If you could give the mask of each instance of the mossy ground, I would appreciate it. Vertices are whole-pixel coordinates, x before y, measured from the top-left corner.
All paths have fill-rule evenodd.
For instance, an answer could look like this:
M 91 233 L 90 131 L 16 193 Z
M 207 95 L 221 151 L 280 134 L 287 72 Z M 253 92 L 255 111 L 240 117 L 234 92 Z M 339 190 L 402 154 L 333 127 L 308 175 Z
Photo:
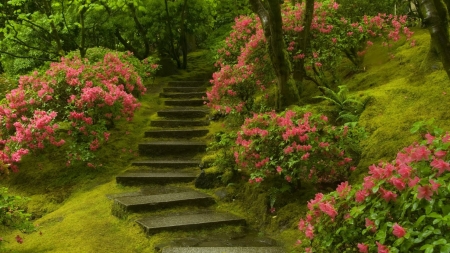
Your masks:
M 38 232 L 25 235 L 20 232 L 3 228 L 0 232 L 11 252 L 155 252 L 155 247 L 166 244 L 175 238 L 192 237 L 192 233 L 186 232 L 161 233 L 147 238 L 133 220 L 133 215 L 120 219 L 111 214 L 112 202 L 105 195 L 136 190 L 115 184 L 115 175 L 131 168 L 130 163 L 137 153 L 137 146 L 156 111 L 164 106 L 158 95 L 162 84 L 169 80 L 180 80 L 188 78 L 204 79 L 213 69 L 209 61 L 204 59 L 205 50 L 191 54 L 188 70 L 180 71 L 174 76 L 158 78 L 147 85 L 150 92 L 141 98 L 142 106 L 132 122 L 121 122 L 113 132 L 109 143 L 98 152 L 97 165 L 95 169 L 82 166 L 66 167 L 63 155 L 59 150 L 28 156 L 21 165 L 21 172 L 2 179 L 2 185 L 9 187 L 11 193 L 31 197 L 28 209 L 33 215 L 35 224 L 39 224 Z M 429 47 L 429 34 L 424 30 L 417 29 L 415 37 L 417 47 L 411 47 L 404 41 L 388 49 L 397 56 L 391 60 L 384 47 L 374 45 L 365 57 L 365 73 L 343 73 L 341 82 L 348 86 L 352 96 L 372 97 L 358 123 L 365 128 L 369 137 L 363 141 L 362 158 L 352 182 L 359 182 L 361 177 L 367 170 L 367 166 L 380 160 L 392 160 L 400 149 L 418 140 L 419 136 L 409 132 L 413 122 L 433 118 L 440 127 L 449 130 L 450 116 L 446 111 L 450 106 L 450 88 L 448 78 L 440 65 L 432 67 L 433 71 L 420 71 L 420 67 Z M 227 197 L 217 202 L 216 209 L 227 211 L 241 215 L 247 219 L 251 231 L 276 238 L 290 251 L 296 251 L 295 242 L 299 236 L 296 227 L 298 219 L 306 210 L 306 202 L 315 194 L 316 188 L 304 186 L 277 199 L 275 212 L 270 214 L 268 192 L 263 186 L 257 187 L 238 181 L 221 188 L 226 190 Z M 330 111 L 330 105 L 310 97 L 319 94 L 316 87 L 312 85 L 304 88 L 302 101 L 306 101 L 314 111 Z M 211 133 L 206 139 L 212 141 L 213 133 L 223 130 L 222 122 L 216 122 L 211 125 Z M 230 233 L 239 233 L 241 228 L 214 229 L 213 234 Z M 18 234 L 24 238 L 24 244 L 15 243 L 14 237 Z M 207 237 L 210 232 L 202 230 L 195 235 Z M 214 194 L 217 189 L 203 191 Z

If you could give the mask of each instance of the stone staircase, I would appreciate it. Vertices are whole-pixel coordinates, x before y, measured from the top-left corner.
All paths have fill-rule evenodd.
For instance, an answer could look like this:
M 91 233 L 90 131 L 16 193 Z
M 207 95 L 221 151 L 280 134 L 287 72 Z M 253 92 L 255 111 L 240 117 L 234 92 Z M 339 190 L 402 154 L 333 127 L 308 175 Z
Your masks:
M 220 226 L 244 226 L 246 220 L 230 213 L 214 211 L 215 201 L 213 197 L 189 187 L 200 173 L 199 167 L 202 155 L 206 150 L 206 143 L 201 139 L 208 134 L 208 110 L 204 105 L 204 100 L 207 82 L 201 81 L 175 81 L 167 84 L 160 96 L 164 101 L 166 108 L 157 112 L 158 119 L 151 121 L 152 129 L 144 134 L 145 141 L 138 145 L 140 160 L 131 163 L 140 169 L 128 171 L 116 177 L 116 183 L 124 185 L 142 187 L 141 191 L 126 193 L 110 196 L 114 200 L 113 211 L 117 215 L 116 209 L 122 212 L 140 212 L 150 214 L 141 218 L 136 221 L 148 235 L 164 231 L 190 230 L 195 229 L 216 228 Z M 162 253 L 189 252 L 218 252 L 222 253 L 247 252 L 277 253 L 284 251 L 279 247 L 248 247 L 244 245 L 237 247 L 231 247 L 227 245 L 217 245 L 229 247 L 194 247 L 162 247 Z M 182 206 L 190 207 L 188 212 L 176 212 L 170 209 Z M 181 183 L 186 183 L 186 187 L 179 187 Z M 151 215 L 151 211 L 157 211 L 158 214 Z M 149 187 L 154 189 L 158 190 L 148 190 Z M 166 211 L 161 214 L 161 210 Z

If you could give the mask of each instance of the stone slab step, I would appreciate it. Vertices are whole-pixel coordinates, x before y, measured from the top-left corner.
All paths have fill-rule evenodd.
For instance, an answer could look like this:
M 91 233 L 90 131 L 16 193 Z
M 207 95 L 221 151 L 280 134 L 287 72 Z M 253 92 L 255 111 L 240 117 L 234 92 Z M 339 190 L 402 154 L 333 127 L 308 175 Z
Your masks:
M 202 142 L 188 141 L 153 141 L 155 142 L 140 143 L 138 146 L 139 152 L 144 155 L 158 155 L 171 154 L 176 155 L 188 153 L 192 153 L 205 152 L 207 144 Z
M 200 81 L 201 80 L 198 80 L 194 81 L 169 81 L 168 84 L 169 87 L 193 87 L 204 86 L 208 84 L 209 82 L 208 80 L 204 80 Z
M 182 229 L 193 229 L 209 227 L 216 227 L 222 225 L 245 225 L 245 220 L 237 216 L 227 213 L 218 213 L 210 212 L 212 213 L 189 214 L 185 214 L 169 216 L 156 216 L 144 218 L 136 221 L 139 224 L 144 228 L 146 234 L 150 235 L 158 232 Z
M 161 110 L 157 112 L 158 117 L 177 118 L 201 118 L 206 116 L 209 112 L 209 110 L 196 107 L 192 108 L 173 108 Z
M 138 161 L 132 162 L 132 165 L 137 166 L 145 166 L 155 168 L 184 168 L 195 167 L 199 167 L 201 160 L 146 160 L 144 161 Z
M 166 93 L 162 92 L 164 93 L 160 93 L 160 97 L 165 98 L 202 98 L 207 96 L 206 93 L 207 92 L 193 92 L 175 93 Z
M 163 90 L 164 93 L 184 93 L 201 92 L 206 92 L 206 87 L 164 87 Z
M 205 120 L 175 120 L 163 119 L 161 120 L 152 120 L 150 124 L 151 126 L 156 127 L 170 127 L 174 128 L 177 127 L 188 127 L 203 126 L 207 126 L 209 125 L 209 121 Z
M 188 192 L 173 193 L 153 195 L 129 196 L 121 197 L 115 199 L 115 204 L 119 205 L 123 210 L 131 212 L 144 211 L 153 211 L 158 209 L 171 207 L 185 205 L 204 206 L 208 206 L 215 203 L 214 199 L 209 195 L 200 192 L 192 191 L 186 191 Z
M 190 182 L 196 179 L 197 175 L 193 173 L 181 172 L 150 172 L 140 171 L 138 172 L 126 172 L 116 177 L 116 182 L 123 185 L 132 185 L 149 184 L 151 183 L 156 184 L 179 183 L 186 182 Z
M 284 253 L 285 251 L 280 247 L 172 247 L 168 248 L 162 249 L 162 253 Z
M 201 137 L 207 135 L 209 131 L 208 129 L 163 129 L 161 130 L 154 130 L 146 131 L 145 133 L 145 137 L 158 138 L 186 138 Z
M 205 104 L 205 100 L 203 99 L 173 99 L 169 100 L 166 100 L 164 101 L 166 106 L 202 106 Z

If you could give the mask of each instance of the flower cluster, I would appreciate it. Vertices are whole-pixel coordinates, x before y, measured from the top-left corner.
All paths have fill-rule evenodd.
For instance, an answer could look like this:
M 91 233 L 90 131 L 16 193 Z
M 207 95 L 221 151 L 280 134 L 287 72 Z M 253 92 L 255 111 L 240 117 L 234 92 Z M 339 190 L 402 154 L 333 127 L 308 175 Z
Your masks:
M 346 182 L 339 185 L 335 192 L 325 195 L 320 193 L 308 203 L 308 212 L 305 218 L 300 219 L 298 228 L 303 232 L 305 239 L 302 244 L 310 250 L 319 252 L 326 247 L 344 251 L 352 248 L 358 252 L 409 252 L 418 250 L 428 252 L 432 252 L 433 247 L 436 251 L 445 252 L 450 249 L 449 238 L 446 232 L 450 227 L 447 221 L 450 217 L 448 198 L 450 194 L 448 183 L 450 176 L 450 167 L 448 154 L 450 145 L 450 133 L 442 133 L 438 131 L 433 135 L 428 133 L 421 144 L 416 143 L 403 149 L 391 163 L 382 163 L 370 166 L 368 174 L 360 185 L 351 186 Z
M 250 182 L 260 182 L 266 177 L 275 175 L 283 177 L 286 181 L 315 182 L 325 183 L 345 180 L 351 171 L 355 169 L 352 156 L 356 150 L 352 150 L 350 143 L 358 142 L 358 136 L 349 133 L 355 133 L 359 130 L 355 127 L 344 126 L 338 127 L 330 125 L 326 116 L 316 116 L 309 112 L 288 110 L 280 115 L 273 112 L 256 114 L 251 118 L 246 119 L 237 136 L 236 142 L 235 159 L 236 163 L 251 174 Z

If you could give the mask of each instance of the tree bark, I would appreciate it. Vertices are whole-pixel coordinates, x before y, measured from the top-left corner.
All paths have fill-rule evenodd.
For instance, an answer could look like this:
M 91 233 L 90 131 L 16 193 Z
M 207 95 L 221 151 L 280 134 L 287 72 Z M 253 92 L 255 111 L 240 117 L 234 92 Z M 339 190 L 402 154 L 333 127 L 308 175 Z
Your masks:
M 290 60 L 289 60 L 287 51 L 283 36 L 280 0 L 249 0 L 251 5 L 252 11 L 257 14 L 261 21 L 267 43 L 267 48 L 274 71 L 277 77 L 277 86 L 278 90 L 277 99 L 277 108 L 280 110 L 298 101 L 298 92 L 291 77 L 292 68 Z
M 181 48 L 183 56 L 182 69 L 186 69 L 187 67 L 187 59 L 188 49 L 186 33 L 186 27 L 185 22 L 187 14 L 187 0 L 184 0 L 184 2 L 181 19 L 180 28 L 181 26 L 180 35 L 180 40 Z
M 169 38 L 169 44 L 170 50 L 169 50 L 172 57 L 177 63 L 177 67 L 179 68 L 181 67 L 181 63 L 179 57 L 178 50 L 179 49 L 175 47 L 174 42 L 174 38 L 170 21 L 170 16 L 168 8 L 168 0 L 165 0 L 165 9 L 167 17 L 166 20 L 166 25 L 168 30 Z
M 448 76 L 450 79 L 450 41 L 448 29 L 448 11 L 442 12 L 443 9 L 447 10 L 446 5 L 440 0 L 421 0 L 420 3 L 421 11 L 423 15 L 424 19 L 423 21 L 425 26 L 427 27 L 431 36 L 431 42 L 429 56 L 426 57 L 431 57 L 430 54 L 438 55 Z
M 310 42 L 311 34 L 310 35 L 311 25 L 312 21 L 314 12 L 314 0 L 306 0 L 305 10 L 305 14 L 303 20 L 304 28 L 299 37 L 298 43 L 301 50 L 301 53 L 306 54 L 306 52 L 310 46 Z M 303 82 L 306 77 L 305 63 L 305 59 L 299 59 L 298 63 L 294 64 L 294 78 L 296 81 Z
M 139 37 L 141 37 L 144 44 L 144 52 L 141 56 L 140 54 L 138 55 L 135 54 L 136 57 L 141 60 L 144 59 L 150 55 L 150 44 L 147 38 L 147 31 L 140 22 L 137 16 L 136 9 L 133 3 L 128 3 L 128 8 L 129 8 L 131 12 L 137 29 L 141 36 Z

